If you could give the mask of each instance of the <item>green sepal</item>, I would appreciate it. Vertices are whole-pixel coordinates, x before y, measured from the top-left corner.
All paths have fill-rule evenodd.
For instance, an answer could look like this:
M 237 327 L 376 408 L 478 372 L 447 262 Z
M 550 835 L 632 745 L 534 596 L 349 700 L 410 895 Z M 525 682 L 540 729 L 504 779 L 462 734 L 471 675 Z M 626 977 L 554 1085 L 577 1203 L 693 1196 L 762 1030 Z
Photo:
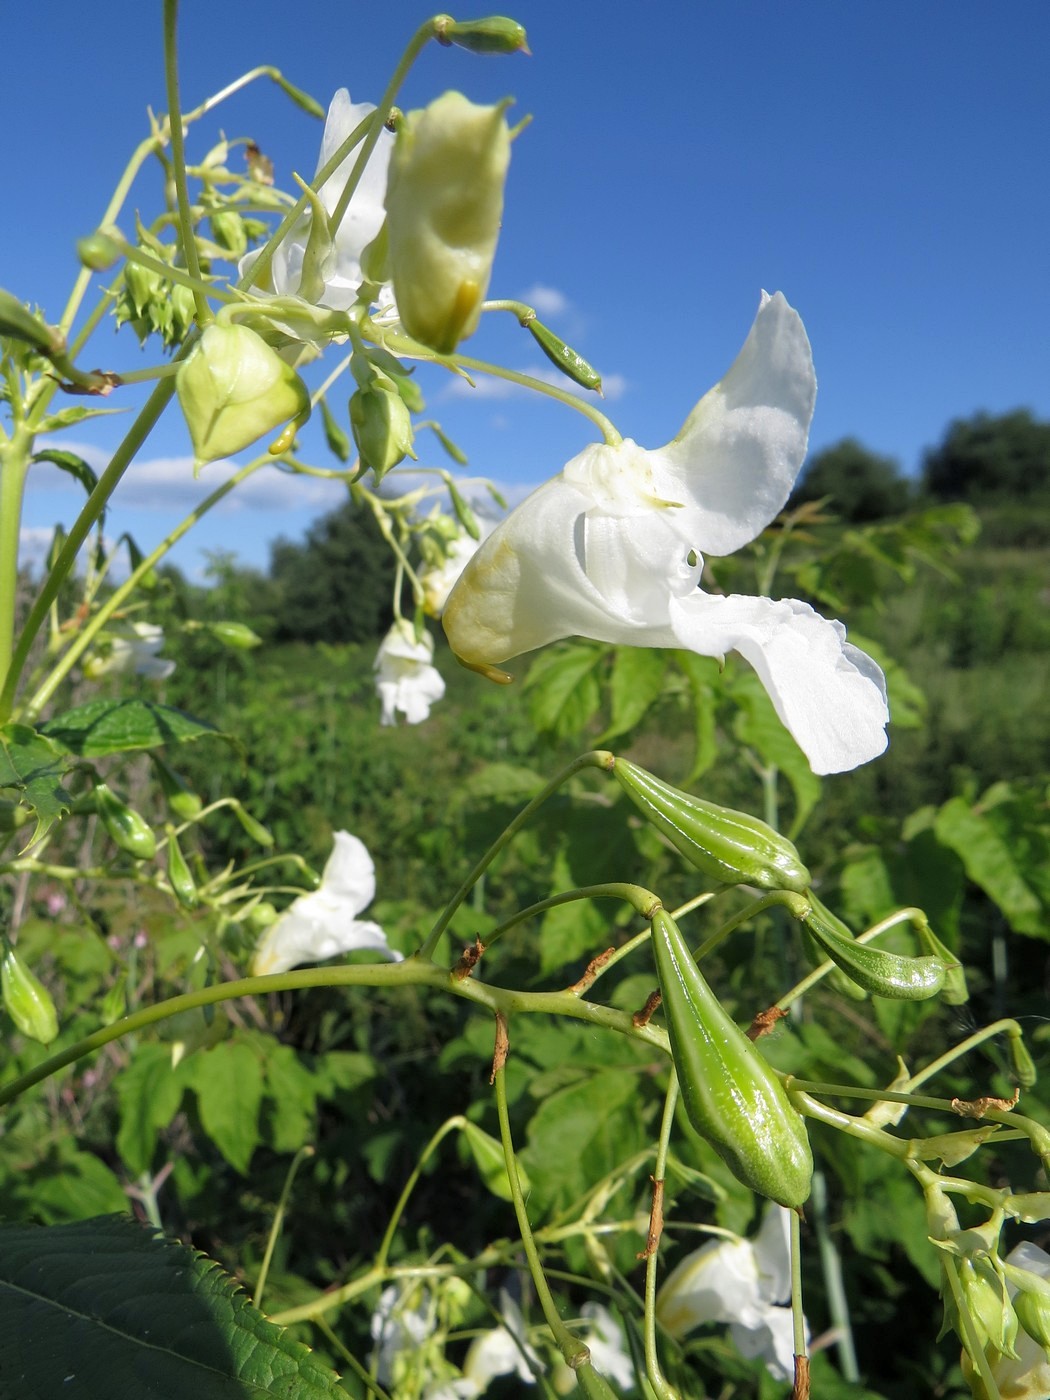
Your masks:
M 348 435 L 336 421 L 327 403 L 327 398 L 322 396 L 319 402 L 321 411 L 322 423 L 326 442 L 329 449 L 340 462 L 345 463 L 350 460 L 350 440 Z
M 123 801 L 104 783 L 97 783 L 93 790 L 96 809 L 103 826 L 116 845 L 137 860 L 151 859 L 156 854 L 156 839 L 152 830 L 141 815 Z
M 600 374 L 581 356 L 545 325 L 533 316 L 526 319 L 523 323 L 549 361 L 574 382 L 583 387 L 601 394 L 602 382 Z
M 50 994 L 40 981 L 19 957 L 14 949 L 5 939 L 0 967 L 0 983 L 5 1008 L 19 1030 L 28 1037 L 45 1045 L 50 1044 L 58 1034 L 57 1012 Z
M 762 821 L 750 815 L 710 803 L 675 788 L 622 758 L 614 759 L 612 773 L 650 823 L 663 833 L 684 857 L 710 879 L 729 884 L 747 883 L 765 889 L 804 892 L 812 880 L 792 842 Z
M 889 952 L 857 941 L 843 924 L 810 893 L 809 911 L 801 915 L 805 927 L 824 953 L 857 984 L 874 995 L 892 999 L 923 1000 L 936 995 L 944 986 L 946 974 L 945 964 L 935 956 L 910 957 Z
M 814 1163 L 805 1122 L 790 1101 L 782 1083 L 754 1045 L 729 1016 L 701 974 L 674 920 L 661 909 L 652 920 L 652 941 L 673 1059 L 684 1107 L 692 1127 L 720 1154 L 736 1177 L 750 1189 L 788 1208 L 799 1208 L 809 1197 Z

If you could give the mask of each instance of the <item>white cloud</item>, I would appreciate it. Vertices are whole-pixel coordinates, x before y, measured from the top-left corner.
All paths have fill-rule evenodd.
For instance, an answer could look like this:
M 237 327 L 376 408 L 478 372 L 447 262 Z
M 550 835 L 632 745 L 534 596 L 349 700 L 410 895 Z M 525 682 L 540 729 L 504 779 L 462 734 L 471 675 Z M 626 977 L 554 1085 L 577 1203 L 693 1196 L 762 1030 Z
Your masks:
M 45 565 L 52 541 L 54 532 L 52 527 L 37 526 L 33 527 L 25 526 L 20 529 L 19 540 L 19 568 L 28 569 L 35 574 L 39 573 Z
M 567 313 L 571 304 L 568 298 L 559 290 L 541 283 L 537 283 L 523 293 L 521 299 L 526 304 L 532 306 L 540 317 L 548 317 L 561 316 Z

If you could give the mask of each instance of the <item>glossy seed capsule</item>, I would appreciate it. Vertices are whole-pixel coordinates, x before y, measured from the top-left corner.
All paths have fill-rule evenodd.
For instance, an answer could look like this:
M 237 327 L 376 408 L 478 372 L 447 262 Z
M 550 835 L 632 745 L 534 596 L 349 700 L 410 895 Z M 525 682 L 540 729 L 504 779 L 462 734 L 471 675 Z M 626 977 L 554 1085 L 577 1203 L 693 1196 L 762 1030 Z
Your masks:
M 760 820 L 747 814 L 710 803 L 675 788 L 618 756 L 611 767 L 615 777 L 651 824 L 661 831 L 682 855 L 711 879 L 730 884 L 747 883 L 761 888 L 805 893 L 812 879 L 791 841 Z
M 117 846 L 136 859 L 143 860 L 152 858 L 156 851 L 156 840 L 153 832 L 141 815 L 125 803 L 104 783 L 97 783 L 93 790 L 97 812 L 105 829 Z
M 24 1035 L 45 1045 L 50 1044 L 58 1034 L 57 1016 L 53 1000 L 45 987 L 9 944 L 5 944 L 0 967 L 0 985 L 5 1008 L 17 1027 Z
M 910 957 L 893 953 L 857 941 L 834 916 L 810 894 L 810 911 L 802 916 L 805 927 L 824 953 L 857 984 L 874 995 L 895 999 L 922 1000 L 936 995 L 945 984 L 946 969 L 944 963 L 934 956 Z
M 700 972 L 675 922 L 661 909 L 652 920 L 652 940 L 673 1057 L 683 1104 L 692 1126 L 721 1155 L 735 1176 L 752 1190 L 792 1209 L 801 1206 L 810 1194 L 813 1160 L 805 1122 L 790 1102 L 782 1083 L 757 1049 L 725 1011 Z
M 532 315 L 523 322 L 546 357 L 569 378 L 582 387 L 601 393 L 602 383 L 600 374 L 581 356 Z

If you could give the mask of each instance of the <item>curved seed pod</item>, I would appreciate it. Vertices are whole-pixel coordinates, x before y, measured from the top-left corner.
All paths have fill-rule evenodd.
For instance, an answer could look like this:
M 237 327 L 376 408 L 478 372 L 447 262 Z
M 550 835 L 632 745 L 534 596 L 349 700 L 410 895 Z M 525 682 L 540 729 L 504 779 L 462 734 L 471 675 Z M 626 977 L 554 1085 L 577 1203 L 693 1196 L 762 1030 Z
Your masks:
M 467 21 L 455 21 L 443 15 L 435 27 L 437 40 L 445 46 L 455 45 L 479 54 L 508 54 L 516 52 L 529 53 L 525 28 L 519 23 L 504 16 L 493 16 Z
M 812 879 L 791 841 L 760 820 L 751 815 L 712 804 L 675 788 L 617 756 L 612 765 L 613 774 L 651 824 L 661 831 L 683 856 L 707 876 L 724 883 L 745 883 L 768 889 L 805 893 Z
M 107 832 L 118 847 L 136 859 L 143 860 L 152 858 L 156 851 L 156 839 L 152 830 L 141 815 L 125 803 L 104 783 L 97 783 L 93 791 L 97 812 Z
M 652 920 L 652 940 L 675 1068 L 679 1079 L 682 1101 L 693 1128 L 719 1152 L 736 1177 L 751 1189 L 790 1209 L 800 1207 L 809 1196 L 814 1162 L 804 1121 L 790 1102 L 783 1085 L 757 1049 L 725 1011 L 699 971 L 675 922 L 661 909 Z
M 582 387 L 601 393 L 602 383 L 600 374 L 580 355 L 533 315 L 522 322 L 526 327 L 546 357 L 564 374 Z
M 0 984 L 5 1008 L 17 1027 L 24 1035 L 45 1045 L 50 1044 L 58 1034 L 57 1014 L 50 994 L 39 980 L 18 956 L 14 949 L 5 941 L 2 963 L 0 967 Z
M 911 957 L 893 953 L 856 941 L 832 914 L 810 894 L 810 912 L 802 916 L 805 928 L 827 956 L 861 987 L 875 995 L 895 999 L 923 1000 L 936 995 L 944 985 L 946 974 L 944 962 L 933 956 Z
M 184 908 L 193 909 L 198 903 L 197 889 L 188 865 L 178 843 L 174 828 L 170 825 L 166 828 L 168 840 L 168 857 L 167 872 L 169 881 L 178 901 Z
M 1018 1031 L 1008 1034 L 1008 1045 L 1011 1064 L 1018 1086 L 1024 1089 L 1032 1088 L 1037 1081 L 1037 1073 L 1034 1061 L 1024 1042 L 1022 1032 Z

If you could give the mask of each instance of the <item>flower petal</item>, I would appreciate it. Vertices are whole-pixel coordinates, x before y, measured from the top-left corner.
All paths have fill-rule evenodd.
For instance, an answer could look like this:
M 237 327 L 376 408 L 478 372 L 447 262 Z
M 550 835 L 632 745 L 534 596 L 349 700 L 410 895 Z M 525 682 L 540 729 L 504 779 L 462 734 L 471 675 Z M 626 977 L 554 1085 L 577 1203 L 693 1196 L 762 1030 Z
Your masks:
M 375 872 L 374 863 L 364 843 L 354 835 L 342 830 L 333 834 L 333 849 L 323 870 L 321 888 L 330 894 L 346 900 L 356 916 L 371 903 L 375 893 Z
M 790 1243 L 790 1220 L 792 1212 L 786 1208 L 771 1202 L 766 1208 L 760 1230 L 754 1241 L 755 1256 L 759 1277 L 758 1283 L 760 1296 L 769 1303 L 781 1303 L 790 1298 L 791 1288 Z
M 363 950 L 373 951 L 381 958 L 397 961 L 402 957 L 390 948 L 382 928 L 373 922 L 354 920 L 351 904 L 319 890 L 296 900 L 266 931 L 254 955 L 251 968 L 252 975 L 258 976 L 283 972 L 301 964 L 319 962 L 340 954 Z
M 750 1242 L 739 1239 L 714 1241 L 685 1257 L 670 1274 L 660 1290 L 656 1306 L 657 1319 L 672 1337 L 679 1338 L 697 1326 L 715 1322 L 743 1322 L 747 1326 L 764 1306 L 759 1298 L 758 1275 L 754 1249 Z
M 720 656 L 733 649 L 741 654 L 756 670 L 780 717 L 819 775 L 849 770 L 876 757 L 886 748 L 885 726 L 889 718 L 884 677 L 872 659 L 845 641 L 845 630 L 838 621 L 826 621 L 805 602 L 740 596 L 716 597 L 697 592 L 671 601 L 671 619 L 680 644 L 707 656 Z
M 759 1318 L 749 1324 L 737 1323 L 730 1326 L 730 1335 L 741 1355 L 749 1359 L 759 1357 L 763 1359 L 770 1374 L 778 1380 L 792 1380 L 794 1373 L 794 1345 L 792 1311 L 789 1307 L 765 1307 Z
M 816 382 L 809 342 L 799 316 L 779 292 L 771 297 L 763 293 L 760 309 L 745 343 L 726 376 L 697 403 L 675 440 L 653 453 L 656 488 L 666 498 L 686 503 L 695 550 L 716 555 L 729 554 L 755 538 L 784 506 L 804 460 L 816 393 Z

